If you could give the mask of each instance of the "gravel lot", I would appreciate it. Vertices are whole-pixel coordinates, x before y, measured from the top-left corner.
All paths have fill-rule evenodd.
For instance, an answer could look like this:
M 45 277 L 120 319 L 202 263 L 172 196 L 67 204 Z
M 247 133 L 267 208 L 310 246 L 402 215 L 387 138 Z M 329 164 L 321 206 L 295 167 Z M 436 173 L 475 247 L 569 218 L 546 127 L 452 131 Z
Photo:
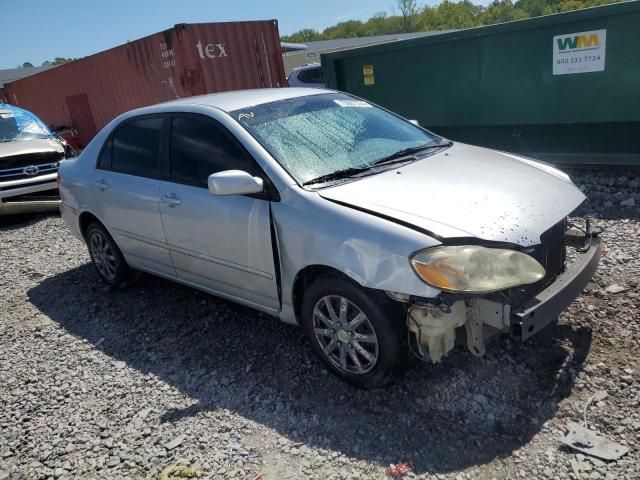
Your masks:
M 153 478 L 179 459 L 202 472 L 202 478 L 273 479 L 348 479 L 385 478 L 385 468 L 396 462 L 412 462 L 416 471 L 407 477 L 471 479 L 541 478 L 640 479 L 640 368 L 638 357 L 640 338 L 640 172 L 575 173 L 574 179 L 592 198 L 579 214 L 600 218 L 595 224 L 604 230 L 604 257 L 592 284 L 552 328 L 523 345 L 503 337 L 495 340 L 482 360 L 460 349 L 435 366 L 418 364 L 401 383 L 387 390 L 361 391 L 344 384 L 325 371 L 304 340 L 301 330 L 278 322 L 266 316 L 158 278 L 143 275 L 137 283 L 113 294 L 98 280 L 83 244 L 70 236 L 58 216 L 33 217 L 18 223 L 4 219 L 0 229 L 0 479 L 44 478 Z M 587 409 L 588 426 L 607 438 L 631 447 L 628 456 L 608 464 L 562 447 L 559 440 L 568 421 L 581 421 L 588 399 L 600 389 L 609 395 Z

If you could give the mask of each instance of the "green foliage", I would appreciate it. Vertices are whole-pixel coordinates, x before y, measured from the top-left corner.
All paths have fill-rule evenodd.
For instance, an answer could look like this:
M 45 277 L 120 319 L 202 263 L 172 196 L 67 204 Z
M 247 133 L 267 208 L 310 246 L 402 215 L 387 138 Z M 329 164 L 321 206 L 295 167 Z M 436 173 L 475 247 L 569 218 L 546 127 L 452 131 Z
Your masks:
M 485 10 L 482 6 L 474 5 L 470 0 L 463 0 L 458 3 L 445 0 L 435 7 L 425 7 L 419 16 L 419 23 L 422 30 L 426 31 L 435 30 L 468 28 L 486 24 L 481 19 Z
M 416 0 L 397 0 L 394 6 L 399 14 L 389 15 L 385 12 L 379 12 L 365 22 L 354 20 L 342 22 L 327 28 L 321 32 L 313 29 L 304 29 L 287 36 L 282 36 L 282 41 L 300 43 L 311 41 L 359 37 L 409 32 L 467 28 L 506 22 L 618 2 L 619 0 L 496 0 L 487 6 L 475 5 L 469 0 L 453 1 L 445 0 L 436 6 L 420 6 Z
M 322 34 L 325 40 L 344 38 L 352 38 L 362 36 L 358 33 L 362 32 L 363 23 L 361 21 L 353 20 L 341 22 L 334 26 L 326 28 Z
M 48 60 L 42 63 L 42 66 L 58 65 L 69 62 L 77 59 L 75 58 L 57 57 L 56 56 L 52 62 Z
M 485 24 L 490 24 L 501 23 L 529 18 L 530 16 L 525 10 L 516 6 L 509 0 L 494 0 L 483 13 L 482 17 Z
M 303 42 L 312 41 L 323 40 L 322 34 L 316 30 L 312 29 L 303 29 L 289 36 L 283 37 L 282 36 L 282 40 L 286 42 L 299 43 Z
M 418 9 L 417 0 L 396 0 L 397 6 L 400 12 L 402 19 L 402 24 L 404 32 L 410 32 L 415 28 L 417 13 L 418 15 Z

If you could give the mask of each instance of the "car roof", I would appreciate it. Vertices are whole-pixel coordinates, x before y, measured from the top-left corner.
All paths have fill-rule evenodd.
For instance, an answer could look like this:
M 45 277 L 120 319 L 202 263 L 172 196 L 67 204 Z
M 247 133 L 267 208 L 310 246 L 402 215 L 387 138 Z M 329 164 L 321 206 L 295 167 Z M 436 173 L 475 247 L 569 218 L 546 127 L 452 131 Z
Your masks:
M 317 63 L 312 63 L 306 64 L 296 67 L 292 69 L 292 72 L 302 71 L 304 70 L 317 69 L 321 67 L 321 64 L 316 62 Z
M 202 105 L 214 107 L 227 112 L 276 101 L 328 93 L 336 93 L 331 90 L 312 88 L 284 87 L 286 88 L 268 88 L 241 90 L 195 96 L 163 103 L 162 106 L 173 106 Z

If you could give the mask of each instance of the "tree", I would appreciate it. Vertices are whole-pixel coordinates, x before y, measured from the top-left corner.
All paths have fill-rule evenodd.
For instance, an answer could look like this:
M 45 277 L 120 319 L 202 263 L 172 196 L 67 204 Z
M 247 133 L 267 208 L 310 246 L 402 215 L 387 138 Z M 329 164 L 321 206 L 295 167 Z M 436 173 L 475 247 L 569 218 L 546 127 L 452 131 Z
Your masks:
M 320 32 L 312 29 L 303 29 L 289 36 L 283 36 L 282 41 L 300 42 L 390 34 L 405 32 L 428 31 L 448 29 L 461 29 L 506 22 L 527 18 L 617 2 L 621 0 L 493 0 L 488 6 L 476 5 L 470 0 L 443 0 L 436 6 L 417 7 L 417 0 L 395 0 L 398 14 L 389 15 L 385 12 L 378 12 L 366 22 L 352 20 L 339 23 Z
M 65 63 L 72 62 L 70 61 L 76 60 L 76 58 L 56 57 L 55 58 L 52 63 L 55 65 L 59 65 Z
M 20 68 L 32 68 L 35 66 L 32 63 L 28 62 L 24 62 Z
M 433 30 L 440 30 L 469 28 L 481 25 L 481 15 L 484 11 L 484 7 L 476 5 L 467 0 L 456 2 L 445 0 L 436 7 L 432 8 L 425 8 L 421 16 L 421 28 L 426 31 Z
M 397 7 L 401 14 L 403 22 L 403 27 L 405 32 L 411 32 L 413 26 L 415 18 L 418 12 L 417 4 L 417 0 L 396 0 L 397 4 Z
M 61 64 L 67 63 L 78 59 L 76 58 L 56 57 L 55 57 L 53 61 L 51 61 L 47 60 L 42 63 L 42 66 L 60 65 Z
M 388 32 L 387 29 L 388 20 L 387 19 L 387 12 L 383 11 L 377 13 L 366 22 L 366 31 L 367 35 L 375 36 L 376 35 L 382 35 Z
M 311 29 L 303 29 L 292 34 L 288 36 L 283 36 L 281 39 L 282 41 L 294 43 L 305 43 L 303 42 L 322 40 L 322 35 L 317 30 Z
M 527 12 L 514 6 L 511 0 L 494 0 L 485 11 L 481 15 L 482 24 L 487 25 L 506 22 L 528 18 Z
M 323 37 L 326 39 L 331 39 L 352 38 L 365 36 L 365 32 L 362 22 L 357 20 L 348 20 L 350 21 L 341 22 L 331 27 L 329 27 L 323 31 Z

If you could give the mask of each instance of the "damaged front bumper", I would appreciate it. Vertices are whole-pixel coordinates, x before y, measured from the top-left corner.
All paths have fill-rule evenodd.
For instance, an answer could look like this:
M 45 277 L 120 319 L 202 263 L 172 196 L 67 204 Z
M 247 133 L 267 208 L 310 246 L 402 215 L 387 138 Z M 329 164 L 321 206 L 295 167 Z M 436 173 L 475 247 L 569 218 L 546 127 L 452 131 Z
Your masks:
M 433 363 L 437 362 L 453 348 L 454 344 L 462 341 L 474 355 L 481 356 L 485 354 L 485 340 L 498 333 L 510 333 L 523 341 L 535 334 L 551 323 L 580 295 L 595 273 L 601 254 L 601 243 L 588 224 L 582 236 L 576 239 L 575 232 L 566 234 L 566 243 L 575 247 L 579 253 L 576 259 L 545 288 L 524 302 L 514 306 L 510 303 L 508 295 L 496 295 L 484 298 L 459 298 L 451 302 L 409 301 L 407 324 L 410 336 L 409 342 L 417 356 L 425 360 L 430 359 Z
M 59 209 L 60 202 L 57 190 L 58 186 L 56 181 L 57 173 L 50 173 L 30 178 L 0 182 L 0 215 L 25 214 L 55 211 Z
M 552 284 L 516 310 L 511 315 L 513 324 L 520 327 L 520 335 L 523 341 L 535 334 L 558 317 L 561 312 L 567 308 L 584 289 L 595 273 L 601 254 L 601 242 L 599 238 L 595 237 L 590 239 L 589 248 L 578 257 Z

